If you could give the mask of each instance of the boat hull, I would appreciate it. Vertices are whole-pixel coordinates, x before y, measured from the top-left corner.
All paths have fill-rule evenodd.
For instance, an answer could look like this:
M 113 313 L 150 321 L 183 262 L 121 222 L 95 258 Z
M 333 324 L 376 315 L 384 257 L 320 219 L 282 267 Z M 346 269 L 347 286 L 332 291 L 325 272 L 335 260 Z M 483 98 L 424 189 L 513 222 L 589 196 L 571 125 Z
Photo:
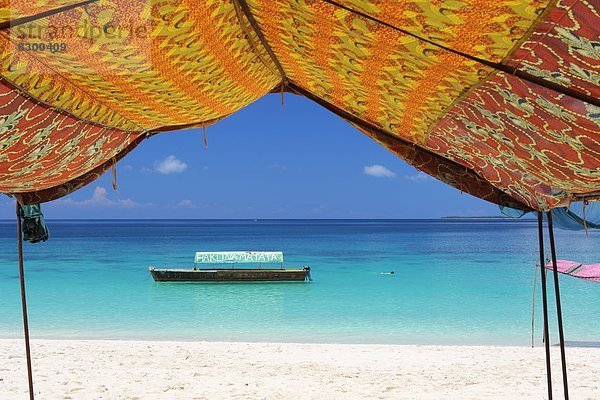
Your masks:
M 253 282 L 286 281 L 305 281 L 308 276 L 309 270 L 305 269 L 289 270 L 291 269 L 161 269 L 150 267 L 150 272 L 155 282 Z

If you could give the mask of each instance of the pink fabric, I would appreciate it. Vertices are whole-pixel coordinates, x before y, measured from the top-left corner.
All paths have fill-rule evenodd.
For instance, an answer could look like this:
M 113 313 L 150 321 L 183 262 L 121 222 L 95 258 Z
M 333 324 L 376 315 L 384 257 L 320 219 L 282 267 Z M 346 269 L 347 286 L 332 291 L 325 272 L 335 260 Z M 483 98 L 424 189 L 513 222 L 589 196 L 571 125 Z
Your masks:
M 581 265 L 581 263 L 578 263 L 573 261 L 561 260 L 557 260 L 557 270 L 562 273 L 566 273 L 571 269 L 577 266 Z M 553 265 L 551 263 L 546 265 L 546 268 L 551 270 L 553 269 Z
M 596 282 L 600 282 L 600 264 L 595 264 L 585 265 L 580 269 L 577 272 L 575 276 L 586 279 Z
M 580 263 L 564 260 L 557 260 L 557 270 L 562 273 L 570 275 L 576 277 L 600 283 L 600 263 L 596 264 L 583 265 Z M 549 264 L 545 267 L 550 270 L 554 270 L 552 264 Z

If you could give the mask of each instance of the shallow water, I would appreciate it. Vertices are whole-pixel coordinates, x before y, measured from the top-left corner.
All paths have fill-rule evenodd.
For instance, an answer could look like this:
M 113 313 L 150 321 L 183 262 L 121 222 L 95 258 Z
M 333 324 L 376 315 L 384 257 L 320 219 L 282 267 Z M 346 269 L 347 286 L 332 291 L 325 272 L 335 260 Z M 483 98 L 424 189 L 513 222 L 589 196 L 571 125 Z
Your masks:
M 49 221 L 52 239 L 44 244 L 25 244 L 27 289 L 32 337 L 50 338 L 114 338 L 202 340 L 346 342 L 360 343 L 511 344 L 527 345 L 531 339 L 531 302 L 535 262 L 538 257 L 535 221 L 451 220 L 305 220 L 223 221 L 143 220 Z M 287 267 L 311 266 L 314 279 L 312 283 L 154 283 L 146 267 L 191 267 L 195 251 L 207 251 L 243 250 L 284 251 Z M 600 341 L 600 285 L 562 275 L 560 279 L 566 338 L 572 341 Z M 19 337 L 22 333 L 14 221 L 0 221 L 0 337 Z M 558 258 L 585 262 L 600 262 L 600 233 L 556 231 Z M 541 339 L 541 299 L 538 281 L 535 341 Z M 556 322 L 551 320 L 552 341 L 556 341 Z M 550 284 L 550 304 L 554 305 L 553 288 Z M 394 276 L 380 273 L 394 270 Z

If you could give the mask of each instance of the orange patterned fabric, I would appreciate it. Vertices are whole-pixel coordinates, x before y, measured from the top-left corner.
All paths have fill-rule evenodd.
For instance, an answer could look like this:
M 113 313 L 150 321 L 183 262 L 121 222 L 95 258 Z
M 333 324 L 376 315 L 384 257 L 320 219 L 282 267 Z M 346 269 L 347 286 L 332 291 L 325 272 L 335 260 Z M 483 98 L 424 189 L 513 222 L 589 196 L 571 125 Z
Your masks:
M 145 138 L 156 132 L 201 125 L 223 118 L 282 85 L 327 106 L 414 166 L 464 191 L 499 204 L 542 210 L 600 191 L 600 111 L 595 100 L 600 92 L 600 19 L 596 3 L 585 0 L 525 0 L 387 1 L 379 0 L 135 0 L 103 1 L 55 13 L 51 11 L 73 2 L 45 0 L 33 3 L 24 1 L 0 3 L 0 23 L 49 11 L 47 16 L 0 32 L 0 119 L 0 192 L 19 195 L 26 202 L 53 200 L 92 181 Z

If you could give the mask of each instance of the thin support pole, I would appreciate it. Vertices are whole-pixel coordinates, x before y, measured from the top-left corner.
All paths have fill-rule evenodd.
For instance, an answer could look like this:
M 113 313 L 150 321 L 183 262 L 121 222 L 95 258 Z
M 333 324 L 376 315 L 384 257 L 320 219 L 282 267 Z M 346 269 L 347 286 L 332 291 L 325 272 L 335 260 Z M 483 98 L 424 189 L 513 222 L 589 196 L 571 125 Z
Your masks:
M 537 281 L 537 262 L 534 266 L 534 279 L 533 283 L 532 300 L 532 305 L 531 326 L 531 344 L 532 348 L 534 348 L 534 344 L 535 324 L 535 296 Z
M 551 212 L 547 212 L 547 216 L 549 236 L 551 251 L 553 270 L 554 283 L 556 303 L 559 336 L 559 340 L 561 355 L 562 372 L 564 396 L 565 400 L 569 399 L 566 361 L 564 339 L 562 313 L 560 295 L 559 280 L 557 268 L 557 261 L 555 245 Z
M 29 395 L 30 400 L 34 400 L 33 377 L 32 371 L 31 356 L 29 333 L 28 318 L 25 287 L 24 267 L 23 258 L 23 249 L 21 225 L 21 219 L 20 215 L 21 207 L 18 201 L 16 203 L 17 229 L 18 257 L 20 282 L 21 297 L 23 320 L 25 343 L 27 366 L 28 375 Z
M 544 328 L 543 335 L 545 347 L 547 380 L 548 400 L 552 400 L 552 382 L 550 358 L 550 349 L 548 329 L 548 313 L 547 296 L 545 267 L 544 250 L 543 225 L 543 220 L 542 213 L 538 211 L 538 226 L 539 248 L 541 279 L 543 307 L 543 314 Z

